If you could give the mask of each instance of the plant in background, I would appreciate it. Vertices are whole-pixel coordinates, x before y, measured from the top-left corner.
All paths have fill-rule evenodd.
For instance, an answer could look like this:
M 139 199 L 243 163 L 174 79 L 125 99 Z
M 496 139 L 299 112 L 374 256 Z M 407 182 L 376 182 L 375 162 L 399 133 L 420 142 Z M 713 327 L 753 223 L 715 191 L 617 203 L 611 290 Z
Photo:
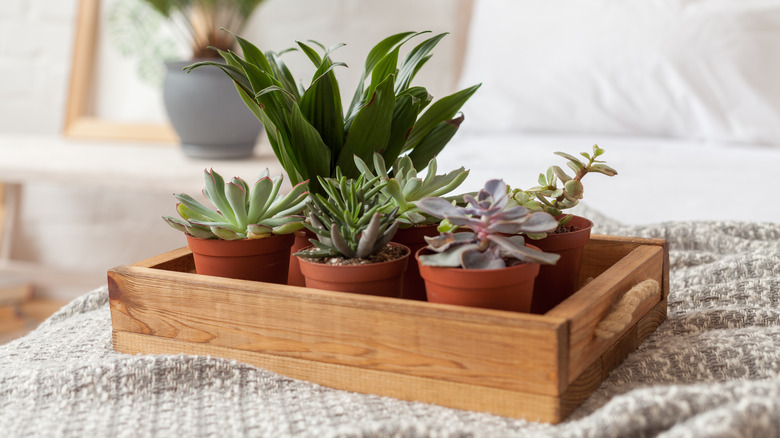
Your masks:
M 140 79 L 149 84 L 157 85 L 162 82 L 165 74 L 164 62 L 178 59 L 219 58 L 218 52 L 208 47 L 214 47 L 227 51 L 235 46 L 235 40 L 229 35 L 221 31 L 220 27 L 232 28 L 241 33 L 252 14 L 264 0 L 116 0 L 109 3 L 107 32 L 114 47 L 123 55 L 137 59 L 137 71 Z
M 524 262 L 554 264 L 560 256 L 527 248 L 524 243 L 524 238 L 518 233 L 539 233 L 554 230 L 557 226 L 557 221 L 546 212 L 533 212 L 522 206 L 510 207 L 506 184 L 501 180 L 494 179 L 487 182 L 476 196 L 464 195 L 467 206 L 459 207 L 442 198 L 425 198 L 416 202 L 417 206 L 426 213 L 441 219 L 446 219 L 451 226 L 436 237 L 426 237 L 428 247 L 434 254 L 418 256 L 423 265 L 446 267 L 461 267 L 465 269 L 499 269 L 507 266 L 507 259 L 514 259 Z M 454 227 L 466 228 L 472 231 L 452 233 Z
M 573 216 L 569 214 L 561 216 L 565 210 L 576 206 L 583 197 L 584 187 L 581 181 L 584 176 L 592 172 L 599 173 L 609 176 L 615 176 L 618 172 L 597 158 L 604 154 L 604 150 L 594 144 L 592 154 L 581 152 L 587 163 L 572 155 L 562 152 L 555 152 L 555 154 L 567 159 L 567 165 L 575 172 L 573 177 L 568 175 L 561 167 L 555 165 L 548 168 L 546 174 L 540 174 L 538 179 L 539 185 L 526 190 L 512 189 L 510 195 L 513 201 L 533 211 L 544 211 L 555 217 L 558 217 L 559 228 L 565 230 L 565 226 L 570 222 Z M 528 236 L 533 239 L 545 238 L 546 233 L 529 233 Z M 558 186 L 559 180 L 562 186 Z
M 354 163 L 354 155 L 368 162 L 376 151 L 381 153 L 385 162 L 392 163 L 402 154 L 407 154 L 418 171 L 443 149 L 457 131 L 464 117 L 457 114 L 461 107 L 480 86 L 476 85 L 434 101 L 425 88 L 410 85 L 416 74 L 431 57 L 431 51 L 446 34 L 440 34 L 425 40 L 409 51 L 399 65 L 399 52 L 402 44 L 424 32 L 404 32 L 386 38 L 373 47 L 367 56 L 362 74 L 350 106 L 343 111 L 340 87 L 333 70 L 346 64 L 331 60 L 331 53 L 343 44 L 326 49 L 318 43 L 313 42 L 322 52 L 303 42 L 297 42 L 298 47 L 317 68 L 308 88 L 299 87 L 291 72 L 281 58 L 282 53 L 263 52 L 243 38 L 236 36 L 243 53 L 243 58 L 231 51 L 219 51 L 227 64 L 204 62 L 193 64 L 188 69 L 209 65 L 220 68 L 233 79 L 243 100 L 263 124 L 274 152 L 293 183 L 310 178 L 313 192 L 324 193 L 316 177 L 333 177 L 338 166 L 347 178 L 357 178 L 360 174 Z
M 176 229 L 196 238 L 229 240 L 246 239 L 260 239 L 275 234 L 288 234 L 304 228 L 304 218 L 301 214 L 306 204 L 308 180 L 297 184 L 285 195 L 279 194 L 283 179 L 281 175 L 271 179 L 267 168 L 260 176 L 252 190 L 243 179 L 235 177 L 226 183 L 222 177 L 213 170 L 204 170 L 206 187 L 203 192 L 206 197 L 217 209 L 212 209 L 202 204 L 187 194 L 174 194 L 179 202 L 175 208 L 183 220 L 167 216 L 163 218 L 167 223 Z
M 263 0 L 143 0 L 163 17 L 169 20 L 180 34 L 189 44 L 192 50 L 192 58 L 219 58 L 218 52 L 212 49 L 229 50 L 234 47 L 235 42 L 232 36 L 220 30 L 222 28 L 234 29 L 237 33 L 243 31 L 248 19 Z
M 334 257 L 357 258 L 364 259 L 379 252 L 390 242 L 399 226 L 395 209 L 387 213 L 382 212 L 385 204 L 380 201 L 379 193 L 384 184 L 378 184 L 379 177 L 367 178 L 364 174 L 356 179 L 348 179 L 337 169 L 336 178 L 320 178 L 321 186 L 327 195 L 327 198 L 319 194 L 312 194 L 309 199 L 309 215 L 310 223 L 305 226 L 317 235 L 317 240 L 310 239 L 317 249 L 310 251 L 304 251 L 294 254 L 299 256 L 313 258 Z
M 436 175 L 437 167 L 436 158 L 431 158 L 427 165 L 427 173 L 424 179 L 419 177 L 410 157 L 406 156 L 399 157 L 393 165 L 391 178 L 381 153 L 374 153 L 373 160 L 373 168 L 369 167 L 362 159 L 356 156 L 355 161 L 356 166 L 361 173 L 371 178 L 378 176 L 379 180 L 383 185 L 381 192 L 386 206 L 383 212 L 388 212 L 395 208 L 398 212 L 398 220 L 402 228 L 407 228 L 415 225 L 438 222 L 438 219 L 432 219 L 429 215 L 425 215 L 414 202 L 426 197 L 440 197 L 451 192 L 463 183 L 470 172 L 463 167 L 441 175 Z

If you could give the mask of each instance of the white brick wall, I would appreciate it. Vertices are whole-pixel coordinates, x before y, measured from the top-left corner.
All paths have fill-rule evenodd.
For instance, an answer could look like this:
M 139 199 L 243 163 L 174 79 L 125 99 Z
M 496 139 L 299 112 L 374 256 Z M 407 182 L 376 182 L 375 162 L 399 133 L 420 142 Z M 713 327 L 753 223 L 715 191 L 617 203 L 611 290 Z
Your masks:
M 0 13 L 0 133 L 56 134 L 61 132 L 69 80 L 74 26 L 78 0 L 2 0 L 2 9 Z

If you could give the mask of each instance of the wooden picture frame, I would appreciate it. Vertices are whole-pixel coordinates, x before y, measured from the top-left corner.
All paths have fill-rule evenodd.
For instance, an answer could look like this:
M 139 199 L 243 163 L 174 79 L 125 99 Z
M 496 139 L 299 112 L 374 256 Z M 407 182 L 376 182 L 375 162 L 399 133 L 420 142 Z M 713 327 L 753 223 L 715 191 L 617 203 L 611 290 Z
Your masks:
M 94 78 L 96 45 L 97 43 L 100 6 L 101 0 L 79 0 L 78 13 L 75 33 L 71 75 L 64 124 L 64 136 L 87 139 L 122 140 L 166 143 L 173 144 L 178 143 L 178 138 L 170 124 L 130 123 L 103 120 L 89 112 L 89 102 L 92 90 L 91 86 Z

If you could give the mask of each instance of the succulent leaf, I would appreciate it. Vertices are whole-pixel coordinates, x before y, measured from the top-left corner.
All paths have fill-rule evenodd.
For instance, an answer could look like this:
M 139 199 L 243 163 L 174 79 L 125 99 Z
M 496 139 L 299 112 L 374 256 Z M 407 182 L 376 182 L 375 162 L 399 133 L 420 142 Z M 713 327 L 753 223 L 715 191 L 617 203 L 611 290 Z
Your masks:
M 469 244 L 461 245 L 453 248 L 451 251 L 441 252 L 433 254 L 420 255 L 419 258 L 421 262 L 425 265 L 441 267 L 460 267 L 462 262 L 461 255 L 464 251 L 474 250 L 479 247 L 475 244 L 471 243 Z
M 500 269 L 506 267 L 506 264 L 501 257 L 498 247 L 491 247 L 484 251 L 480 251 L 479 249 L 469 249 L 461 253 L 461 266 L 465 269 Z

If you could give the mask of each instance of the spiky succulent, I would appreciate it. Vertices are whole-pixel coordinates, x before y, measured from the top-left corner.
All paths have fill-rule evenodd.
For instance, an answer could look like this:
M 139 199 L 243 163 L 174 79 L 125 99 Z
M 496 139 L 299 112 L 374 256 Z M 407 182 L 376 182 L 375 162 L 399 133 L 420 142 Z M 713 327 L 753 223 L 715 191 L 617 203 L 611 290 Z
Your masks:
M 426 265 L 445 267 L 461 267 L 465 269 L 498 269 L 506 267 L 505 259 L 512 258 L 522 261 L 549 264 L 554 264 L 560 256 L 558 254 L 546 253 L 528 248 L 524 245 L 524 239 L 519 233 L 535 233 L 551 231 L 557 227 L 557 221 L 546 212 L 533 212 L 522 206 L 509 206 L 509 202 L 506 184 L 501 180 L 495 179 L 487 182 L 476 196 L 464 195 L 466 207 L 459 207 L 444 199 L 429 197 L 416 202 L 417 206 L 426 213 L 447 221 L 452 226 L 447 230 L 440 227 L 441 235 L 434 237 L 425 237 L 429 248 L 434 254 L 420 256 L 420 261 Z M 472 231 L 452 233 L 454 227 L 466 228 Z
M 320 178 L 321 186 L 327 194 L 327 198 L 319 194 L 312 194 L 309 199 L 309 215 L 310 223 L 306 224 L 307 228 L 316 234 L 317 240 L 311 239 L 317 250 L 295 253 L 301 256 L 314 258 L 323 257 L 365 258 L 378 252 L 388 244 L 394 236 L 399 224 L 396 222 L 397 208 L 383 214 L 385 204 L 380 201 L 380 191 L 384 185 L 379 182 L 379 177 L 368 178 L 365 174 L 355 179 L 348 179 L 337 170 L 336 178 Z
M 232 78 L 243 100 L 265 127 L 273 151 L 293 183 L 310 178 L 312 193 L 323 193 L 316 177 L 333 177 L 338 166 L 347 178 L 357 178 L 359 174 L 353 160 L 354 155 L 369 161 L 374 152 L 381 152 L 386 162 L 392 163 L 400 154 L 408 154 L 416 169 L 422 169 L 430 159 L 441 151 L 457 131 L 464 117 L 457 112 L 480 85 L 473 86 L 444 97 L 434 102 L 424 87 L 410 85 L 415 76 L 432 55 L 432 50 L 446 34 L 436 35 L 413 47 L 399 64 L 399 50 L 404 43 L 426 32 L 404 32 L 387 37 L 371 49 L 366 58 L 363 71 L 352 101 L 346 111 L 342 107 L 341 91 L 333 69 L 346 64 L 330 60 L 332 52 L 343 44 L 326 49 L 318 43 L 312 42 L 322 53 L 304 42 L 297 42 L 298 47 L 314 65 L 316 70 L 308 88 L 300 87 L 281 57 L 284 52 L 263 52 L 245 39 L 236 36 L 245 58 L 231 51 L 220 51 L 227 64 L 203 62 L 186 67 L 191 69 L 206 65 L 216 66 Z
M 429 215 L 425 215 L 413 202 L 426 197 L 440 197 L 451 192 L 463 183 L 470 172 L 463 167 L 441 175 L 436 175 L 437 167 L 436 159 L 432 157 L 427 166 L 427 173 L 424 179 L 419 177 L 411 159 L 407 156 L 399 157 L 393 165 L 391 178 L 381 153 L 375 153 L 373 157 L 373 167 L 369 167 L 361 158 L 355 156 L 355 164 L 361 173 L 371 178 L 378 176 L 380 181 L 384 186 L 381 191 L 382 201 L 386 203 L 385 212 L 391 211 L 394 207 L 398 209 L 398 220 L 402 228 L 420 224 L 436 222 Z
M 526 190 L 512 189 L 510 195 L 513 201 L 533 211 L 543 211 L 559 218 L 559 225 L 564 226 L 570 222 L 573 216 L 570 214 L 561 216 L 565 210 L 576 206 L 583 197 L 584 187 L 581 181 L 584 176 L 592 172 L 600 173 L 609 176 L 617 176 L 617 171 L 605 164 L 605 161 L 597 160 L 606 151 L 594 144 L 592 154 L 585 152 L 579 153 L 587 160 L 587 164 L 576 157 L 563 152 L 555 152 L 555 154 L 567 159 L 567 165 L 575 172 L 573 177 L 568 175 L 561 167 L 555 165 L 548 168 L 545 174 L 540 174 L 538 179 L 539 185 Z M 546 234 L 531 233 L 528 237 L 535 238 L 543 238 Z M 559 181 L 563 185 L 558 187 Z
M 302 214 L 308 195 L 307 189 L 308 180 L 297 184 L 285 195 L 278 194 L 284 178 L 280 175 L 271 179 L 267 168 L 261 173 L 252 190 L 242 178 L 235 177 L 226 183 L 222 177 L 213 170 L 204 170 L 205 182 L 204 196 L 211 202 L 216 209 L 209 208 L 186 194 L 174 194 L 179 202 L 175 208 L 183 220 L 168 216 L 162 218 L 174 228 L 192 236 L 205 239 L 235 240 L 248 238 L 259 239 L 274 234 L 287 234 L 302 229 L 304 218 Z

